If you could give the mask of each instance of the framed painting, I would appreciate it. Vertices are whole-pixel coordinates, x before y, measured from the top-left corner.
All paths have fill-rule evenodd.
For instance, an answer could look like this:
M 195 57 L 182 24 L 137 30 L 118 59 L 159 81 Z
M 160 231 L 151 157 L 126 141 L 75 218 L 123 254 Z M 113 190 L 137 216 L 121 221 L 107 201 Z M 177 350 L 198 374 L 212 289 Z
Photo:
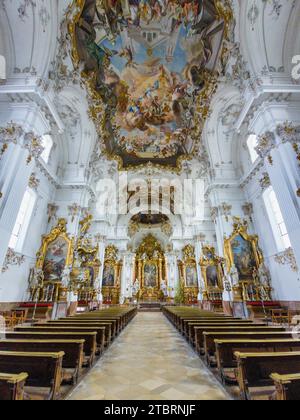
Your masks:
M 115 278 L 116 280 L 115 271 L 115 266 L 111 264 L 106 264 L 104 268 L 102 284 L 102 287 L 114 287 L 115 285 Z
M 204 281 L 204 296 L 208 299 L 215 299 L 222 294 L 224 288 L 223 285 L 223 267 L 224 259 L 220 257 L 216 254 L 215 248 L 211 246 L 205 246 L 202 250 L 203 254 L 200 259 L 200 263 L 203 281 Z
M 198 277 L 197 272 L 196 265 L 192 264 L 190 264 L 186 266 L 185 271 L 185 286 L 187 287 L 191 287 L 195 288 L 198 287 Z
M 143 270 L 143 286 L 146 288 L 154 288 L 158 286 L 158 269 L 157 264 L 156 264 L 152 262 L 145 262 Z
M 46 252 L 43 268 L 44 276 L 44 281 L 56 281 L 60 279 L 63 271 L 66 266 L 68 251 L 68 243 L 63 237 L 59 237 L 51 243 L 49 245 Z
M 235 265 L 239 274 L 240 281 L 252 280 L 254 269 L 258 270 L 263 261 L 263 258 L 258 246 L 258 236 L 254 235 L 249 235 L 247 231 L 247 223 L 239 220 L 238 222 L 234 224 L 234 230 L 231 236 L 227 239 L 225 239 L 224 247 L 224 251 L 228 273 L 234 265 Z
M 68 266 L 71 266 L 73 262 L 73 257 L 74 247 L 73 240 L 68 237 L 66 229 L 66 219 L 59 219 L 58 224 L 51 230 L 50 234 L 43 236 L 41 248 L 37 254 L 37 260 L 36 267 L 42 269 L 44 274 L 44 282 L 56 282 L 61 280 L 63 270 Z

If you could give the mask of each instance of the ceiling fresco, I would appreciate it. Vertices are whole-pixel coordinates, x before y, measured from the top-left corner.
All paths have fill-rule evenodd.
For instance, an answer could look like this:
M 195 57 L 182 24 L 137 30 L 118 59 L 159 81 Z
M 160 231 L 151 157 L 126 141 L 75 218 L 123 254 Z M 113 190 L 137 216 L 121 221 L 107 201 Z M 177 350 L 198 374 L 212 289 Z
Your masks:
M 230 17 L 227 1 L 198 0 L 75 0 L 79 11 L 70 26 L 73 39 L 73 58 L 76 65 L 82 65 L 90 100 L 90 114 L 96 125 L 103 150 L 108 156 L 118 159 L 121 167 L 126 168 L 136 166 L 150 162 L 156 164 L 173 167 L 178 167 L 179 162 L 192 156 L 196 151 L 205 119 L 209 111 L 209 103 L 216 86 L 216 78 Z

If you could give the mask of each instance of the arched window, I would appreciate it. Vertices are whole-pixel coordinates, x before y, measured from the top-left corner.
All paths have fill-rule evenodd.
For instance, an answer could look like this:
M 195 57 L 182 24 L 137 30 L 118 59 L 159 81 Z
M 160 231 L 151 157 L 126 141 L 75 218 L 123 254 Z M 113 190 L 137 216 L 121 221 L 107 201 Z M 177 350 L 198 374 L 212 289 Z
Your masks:
M 28 229 L 31 219 L 37 198 L 36 194 L 33 190 L 28 187 L 25 192 L 21 204 L 16 221 L 12 233 L 9 244 L 9 247 L 17 252 L 22 252 L 23 245 L 27 234 Z
M 291 244 L 289 236 L 283 216 L 275 193 L 272 187 L 270 187 L 263 193 L 263 197 L 269 218 L 279 253 L 291 247 Z
M 41 158 L 45 161 L 43 162 L 48 163 L 50 155 L 53 145 L 53 141 L 50 135 L 47 134 L 42 137 L 42 145 L 44 149 L 41 155 Z
M 257 160 L 259 156 L 255 149 L 258 145 L 258 139 L 257 135 L 253 134 L 252 134 L 248 137 L 247 144 L 250 155 L 251 161 L 253 163 Z
M 6 61 L 4 56 L 0 55 L 0 84 L 5 82 L 6 78 Z

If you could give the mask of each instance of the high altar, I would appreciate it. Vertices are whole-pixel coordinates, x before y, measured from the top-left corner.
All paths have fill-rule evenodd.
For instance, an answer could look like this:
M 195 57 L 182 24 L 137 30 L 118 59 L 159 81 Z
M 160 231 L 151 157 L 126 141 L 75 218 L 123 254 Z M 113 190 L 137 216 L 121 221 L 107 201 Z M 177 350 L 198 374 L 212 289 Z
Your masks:
M 167 289 L 166 272 L 166 264 L 163 250 L 160 244 L 153 235 L 149 234 L 143 241 L 136 252 L 135 267 L 135 281 L 133 287 L 133 291 L 134 297 L 140 301 L 151 302 L 164 300 L 164 299 L 167 294 L 163 291 Z

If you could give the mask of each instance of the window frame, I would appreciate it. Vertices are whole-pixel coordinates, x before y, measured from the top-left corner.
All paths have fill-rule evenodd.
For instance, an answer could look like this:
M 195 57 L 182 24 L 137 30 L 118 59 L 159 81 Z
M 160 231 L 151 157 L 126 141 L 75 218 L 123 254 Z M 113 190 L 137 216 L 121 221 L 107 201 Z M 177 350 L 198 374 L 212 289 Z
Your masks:
M 13 250 L 18 253 L 22 252 L 28 231 L 33 215 L 37 200 L 37 195 L 35 191 L 31 188 L 27 187 L 24 193 L 18 212 L 12 232 L 10 238 L 9 244 L 9 248 Z M 27 201 L 25 204 L 25 200 Z
M 275 192 L 272 186 L 269 186 L 263 193 L 263 198 L 269 221 L 271 225 L 273 235 L 276 245 L 278 252 L 283 252 L 291 247 L 291 243 L 289 235 L 283 215 Z M 286 232 L 285 234 L 282 232 Z

